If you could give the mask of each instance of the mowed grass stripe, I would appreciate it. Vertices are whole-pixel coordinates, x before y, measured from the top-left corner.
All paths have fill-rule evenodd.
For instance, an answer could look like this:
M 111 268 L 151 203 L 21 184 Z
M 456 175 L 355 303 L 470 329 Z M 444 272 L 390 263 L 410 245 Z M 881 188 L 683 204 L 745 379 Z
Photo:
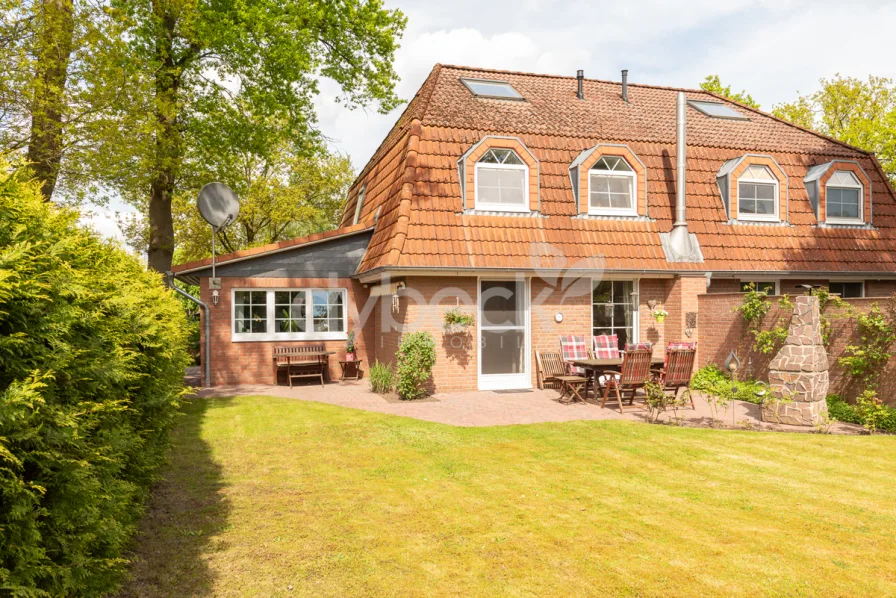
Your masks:
M 135 577 L 123 595 L 308 596 L 478 596 L 615 595 L 650 596 L 827 596 L 896 595 L 896 504 L 892 471 L 896 468 L 896 438 L 738 432 L 656 426 L 619 421 L 558 423 L 484 428 L 460 428 L 320 404 L 266 397 L 190 400 L 177 433 L 165 482 L 158 488 L 136 549 Z

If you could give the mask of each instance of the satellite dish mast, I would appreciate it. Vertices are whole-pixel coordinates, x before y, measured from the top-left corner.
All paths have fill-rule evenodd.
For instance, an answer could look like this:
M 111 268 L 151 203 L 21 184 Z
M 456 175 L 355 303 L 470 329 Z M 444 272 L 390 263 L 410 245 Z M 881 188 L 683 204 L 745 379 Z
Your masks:
M 239 202 L 237 196 L 227 185 L 217 182 L 212 182 L 203 186 L 199 193 L 197 200 L 197 206 L 201 216 L 212 226 L 212 276 L 209 282 L 209 286 L 213 291 L 214 304 L 218 304 L 218 289 L 220 289 L 220 280 L 216 277 L 215 266 L 216 252 L 215 239 L 217 232 L 236 220 L 239 212 Z

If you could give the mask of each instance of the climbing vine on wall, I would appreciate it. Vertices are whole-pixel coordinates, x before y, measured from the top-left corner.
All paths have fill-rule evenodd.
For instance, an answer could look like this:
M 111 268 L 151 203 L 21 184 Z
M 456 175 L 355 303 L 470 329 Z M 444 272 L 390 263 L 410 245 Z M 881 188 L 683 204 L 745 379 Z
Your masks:
M 855 317 L 860 337 L 860 344 L 848 345 L 845 349 L 846 355 L 838 360 L 854 378 L 861 380 L 866 389 L 876 389 L 885 365 L 893 354 L 893 347 L 896 342 L 896 294 L 888 300 L 884 310 L 875 302 L 867 313 L 856 313 Z
M 787 336 L 790 317 L 780 317 L 770 329 L 763 329 L 763 321 L 773 306 L 766 292 L 756 290 L 755 284 L 751 283 L 748 290 L 745 294 L 741 305 L 736 308 L 746 323 L 748 333 L 753 337 L 753 350 L 766 355 L 771 354 L 783 344 Z M 784 295 L 777 301 L 782 314 L 792 314 L 793 305 L 788 296 Z

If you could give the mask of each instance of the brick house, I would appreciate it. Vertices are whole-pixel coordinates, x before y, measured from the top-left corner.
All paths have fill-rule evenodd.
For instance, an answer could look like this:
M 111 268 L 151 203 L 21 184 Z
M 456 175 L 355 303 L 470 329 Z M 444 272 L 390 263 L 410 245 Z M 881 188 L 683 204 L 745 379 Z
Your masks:
M 617 333 L 621 342 L 652 341 L 658 354 L 669 340 L 699 340 L 701 330 L 712 330 L 712 317 L 699 312 L 699 295 L 738 292 L 751 282 L 772 293 L 801 292 L 800 284 L 821 284 L 847 297 L 887 296 L 896 290 L 896 208 L 894 193 L 874 155 L 706 92 L 613 82 L 437 65 L 351 187 L 339 229 L 219 257 L 220 290 L 211 290 L 209 259 L 174 267 L 176 277 L 201 285 L 201 299 L 210 305 L 211 384 L 273 383 L 272 348 L 297 344 L 322 344 L 342 355 L 348 330 L 356 331 L 358 354 L 366 363 L 392 361 L 403 333 L 429 329 L 439 351 L 431 387 L 437 391 L 531 387 L 535 381 L 534 350 L 558 349 L 560 334 Z M 463 332 L 445 329 L 444 313 L 457 307 L 475 317 L 476 325 Z M 652 317 L 657 308 L 669 312 L 663 323 Z

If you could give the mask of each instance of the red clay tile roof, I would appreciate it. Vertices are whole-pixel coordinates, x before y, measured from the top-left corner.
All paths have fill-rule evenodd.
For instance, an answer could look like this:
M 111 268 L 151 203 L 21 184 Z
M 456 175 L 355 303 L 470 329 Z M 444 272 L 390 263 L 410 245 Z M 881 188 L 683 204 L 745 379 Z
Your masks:
M 351 188 L 342 225 L 351 223 L 359 189 L 367 185 L 360 222 L 377 226 L 359 273 L 379 268 L 506 268 L 571 267 L 631 270 L 896 272 L 896 203 L 891 188 L 871 154 L 729 101 L 736 109 L 750 116 L 748 121 L 713 119 L 692 108 L 687 109 L 688 157 L 687 213 L 690 231 L 697 234 L 705 260 L 703 264 L 667 263 L 657 234 L 671 229 L 675 199 L 675 106 L 678 89 L 629 84 L 629 103 L 622 102 L 619 83 L 584 80 L 584 101 L 576 98 L 576 78 L 539 75 L 437 65 Z M 533 217 L 463 214 L 456 159 L 485 135 L 517 136 L 540 159 L 541 214 Z M 647 166 L 649 221 L 573 219 L 577 212 L 567 168 L 579 152 L 601 143 L 626 143 Z M 789 177 L 789 226 L 728 224 L 715 177 L 722 164 L 747 152 L 773 155 Z M 802 179 L 810 166 L 837 159 L 856 160 L 873 181 L 874 229 L 818 228 Z M 526 99 L 522 102 L 474 97 L 460 80 L 464 77 L 508 80 Z M 687 90 L 688 100 L 728 101 L 700 90 Z
M 312 243 L 360 232 L 371 228 L 370 223 L 360 223 L 358 224 L 312 234 L 307 236 L 265 245 L 221 255 L 216 257 L 216 265 L 220 265 L 231 261 L 269 253 L 305 244 Z M 176 274 L 201 268 L 211 266 L 211 258 L 203 259 L 172 266 L 172 272 Z

